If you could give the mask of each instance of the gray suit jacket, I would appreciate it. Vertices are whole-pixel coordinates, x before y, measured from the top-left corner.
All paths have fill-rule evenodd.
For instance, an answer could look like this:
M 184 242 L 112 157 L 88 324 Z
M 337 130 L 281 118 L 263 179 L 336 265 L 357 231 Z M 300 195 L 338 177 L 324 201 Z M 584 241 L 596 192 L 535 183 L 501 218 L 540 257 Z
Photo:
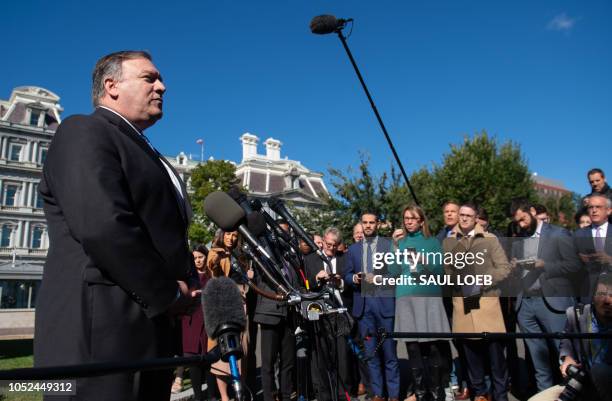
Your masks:
M 592 295 L 596 285 L 597 277 L 604 272 L 612 272 L 612 266 L 608 265 L 603 265 L 593 261 L 581 264 L 580 286 L 580 290 L 579 294 L 583 303 L 588 303 L 592 299 Z M 574 244 L 577 253 L 587 254 L 591 254 L 595 253 L 595 246 L 592 234 L 592 227 L 590 226 L 575 231 L 573 236 Z M 605 243 L 605 251 L 608 255 L 612 255 L 612 225 L 608 224 Z
M 543 260 L 545 264 L 544 269 L 534 269 L 522 278 L 523 288 L 527 288 L 539 278 L 543 297 L 549 308 L 558 313 L 562 313 L 569 306 L 575 303 L 576 290 L 574 283 L 581 265 L 574 248 L 572 238 L 568 231 L 560 227 L 544 223 L 541 230 L 537 254 L 537 258 Z M 513 243 L 512 256 L 518 259 L 524 258 L 524 240 Z M 519 309 L 522 303 L 523 293 L 521 292 L 517 297 L 515 308 Z

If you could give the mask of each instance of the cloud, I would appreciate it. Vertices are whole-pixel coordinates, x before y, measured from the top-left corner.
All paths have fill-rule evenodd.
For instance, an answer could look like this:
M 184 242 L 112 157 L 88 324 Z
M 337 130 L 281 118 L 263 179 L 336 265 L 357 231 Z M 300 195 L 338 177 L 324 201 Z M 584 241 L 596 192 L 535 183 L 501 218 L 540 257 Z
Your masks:
M 572 30 L 576 22 L 576 18 L 572 18 L 568 17 L 564 12 L 555 16 L 548 24 L 546 29 L 557 31 L 563 31 L 568 32 Z

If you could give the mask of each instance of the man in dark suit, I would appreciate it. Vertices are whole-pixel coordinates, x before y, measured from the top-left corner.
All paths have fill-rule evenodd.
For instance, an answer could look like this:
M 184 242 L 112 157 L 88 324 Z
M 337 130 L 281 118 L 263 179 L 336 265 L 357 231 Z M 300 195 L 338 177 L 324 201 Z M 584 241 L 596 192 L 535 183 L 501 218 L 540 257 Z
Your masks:
M 316 376 L 314 382 L 318 392 L 317 400 L 326 401 L 331 400 L 329 381 L 325 364 L 330 362 L 336 367 L 342 385 L 338 385 L 339 394 L 343 394 L 345 389 L 350 395 L 357 395 L 357 380 L 354 376 L 356 372 L 354 368 L 356 361 L 354 356 L 348 346 L 346 335 L 335 336 L 334 333 L 327 333 L 328 337 L 320 340 L 325 346 L 313 360 L 313 372 Z M 345 254 L 336 252 L 340 241 L 341 235 L 339 230 L 333 226 L 325 230 L 323 238 L 323 251 L 330 259 L 331 268 L 321 260 L 317 254 L 312 253 L 305 258 L 305 273 L 312 286 L 312 290 L 317 291 L 326 281 L 333 280 L 338 289 L 335 294 L 346 308 L 350 308 L 353 302 L 352 295 L 352 287 L 345 285 L 343 278 L 346 258 Z M 331 356 L 334 360 L 330 361 L 324 361 Z
M 112 361 L 136 361 L 173 355 L 173 316 L 187 311 L 195 302 L 186 282 L 194 277 L 194 266 L 187 242 L 187 230 L 191 213 L 185 189 L 178 175 L 150 144 L 142 132 L 161 118 L 165 86 L 148 53 L 135 51 L 112 53 L 98 60 L 93 75 L 93 100 L 96 110 L 91 116 L 77 115 L 65 120 L 57 130 L 46 159 L 40 188 L 49 229 L 50 247 L 37 304 L 34 349 L 36 367 Z M 75 400 L 168 400 L 173 372 L 164 370 L 117 374 L 77 379 Z
M 262 296 L 258 295 L 253 322 L 260 324 L 261 352 L 261 377 L 263 396 L 263 401 L 275 401 L 276 393 L 280 401 L 290 401 L 294 389 L 296 358 L 296 338 L 294 333 L 295 325 L 291 314 L 286 303 L 280 303 Z M 282 272 L 292 285 L 298 287 L 298 278 L 294 269 L 290 265 L 285 265 Z M 257 284 L 262 290 L 274 293 L 277 289 L 272 289 L 261 276 L 257 276 Z M 277 393 L 275 377 L 275 363 L 278 359 L 279 363 L 278 367 L 279 373 L 279 388 Z M 288 231 L 290 227 L 286 221 L 280 219 L 279 224 L 283 230 Z
M 576 291 L 573 283 L 576 279 L 580 266 L 570 234 L 565 229 L 536 219 L 536 210 L 529 203 L 521 203 L 513 212 L 514 220 L 519 226 L 521 240 L 514 243 L 512 247 L 513 266 L 521 269 L 519 288 L 515 306 L 519 326 L 522 332 L 534 333 L 563 331 L 565 321 L 565 310 L 575 304 Z M 545 339 L 527 339 L 526 341 L 535 369 L 536 382 L 539 392 L 554 385 L 553 370 L 550 361 L 557 358 L 550 358 L 549 347 Z M 558 339 L 554 348 L 558 349 Z
M 373 285 L 373 277 L 384 273 L 385 268 L 374 270 L 375 253 L 381 253 L 390 252 L 391 244 L 389 239 L 378 236 L 378 219 L 375 213 L 367 212 L 360 217 L 365 237 L 363 241 L 351 245 L 347 254 L 346 271 L 344 275 L 345 285 L 352 285 L 354 290 L 352 315 L 357 319 L 361 335 L 365 338 L 370 337 L 365 343 L 366 354 L 371 357 L 368 362 L 371 389 L 374 394 L 373 401 L 383 401 L 385 397 L 385 383 L 388 397 L 390 401 L 396 401 L 399 396 L 399 367 L 397 357 L 395 340 L 389 339 L 384 340 L 383 344 L 375 355 L 378 328 L 383 328 L 388 332 L 392 332 L 394 328 L 395 304 L 394 291 L 382 290 Z
M 587 210 L 592 223 L 587 227 L 576 230 L 574 234 L 574 243 L 579 256 L 584 265 L 582 276 L 582 283 L 580 289 L 580 295 L 582 303 L 589 303 L 594 290 L 599 274 L 606 272 L 612 272 L 612 231 L 611 226 L 608 220 L 612 212 L 612 202 L 606 195 L 591 195 L 589 197 Z

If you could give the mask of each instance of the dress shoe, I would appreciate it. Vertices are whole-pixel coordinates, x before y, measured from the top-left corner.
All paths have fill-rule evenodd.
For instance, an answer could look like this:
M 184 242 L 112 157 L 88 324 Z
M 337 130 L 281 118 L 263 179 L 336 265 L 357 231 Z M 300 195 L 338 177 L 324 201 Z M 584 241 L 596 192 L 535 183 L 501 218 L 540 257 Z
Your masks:
M 376 395 L 375 395 L 372 397 L 372 401 L 385 401 L 387 400 L 383 397 Z
M 399 399 L 397 398 L 389 398 L 389 401 L 399 401 Z
M 367 392 L 366 386 L 362 383 L 359 383 L 358 388 L 357 395 L 360 396 L 366 394 Z
M 454 399 L 463 401 L 466 400 L 470 400 L 470 395 L 469 390 L 466 386 L 465 388 L 459 390 L 455 390 L 454 395 Z
M 481 396 L 476 396 L 474 399 L 474 401 L 492 401 L 491 397 L 488 395 L 479 395 Z

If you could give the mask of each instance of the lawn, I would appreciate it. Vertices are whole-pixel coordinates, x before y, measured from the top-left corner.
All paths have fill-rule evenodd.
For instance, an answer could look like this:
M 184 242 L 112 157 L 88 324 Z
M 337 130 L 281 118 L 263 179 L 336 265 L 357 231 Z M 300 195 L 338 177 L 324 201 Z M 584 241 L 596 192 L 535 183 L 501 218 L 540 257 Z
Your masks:
M 0 370 L 5 370 L 19 368 L 33 367 L 33 355 L 32 340 L 4 340 L 0 342 Z M 0 388 L 0 401 L 42 401 L 42 393 L 32 393 L 8 394 L 6 388 Z

